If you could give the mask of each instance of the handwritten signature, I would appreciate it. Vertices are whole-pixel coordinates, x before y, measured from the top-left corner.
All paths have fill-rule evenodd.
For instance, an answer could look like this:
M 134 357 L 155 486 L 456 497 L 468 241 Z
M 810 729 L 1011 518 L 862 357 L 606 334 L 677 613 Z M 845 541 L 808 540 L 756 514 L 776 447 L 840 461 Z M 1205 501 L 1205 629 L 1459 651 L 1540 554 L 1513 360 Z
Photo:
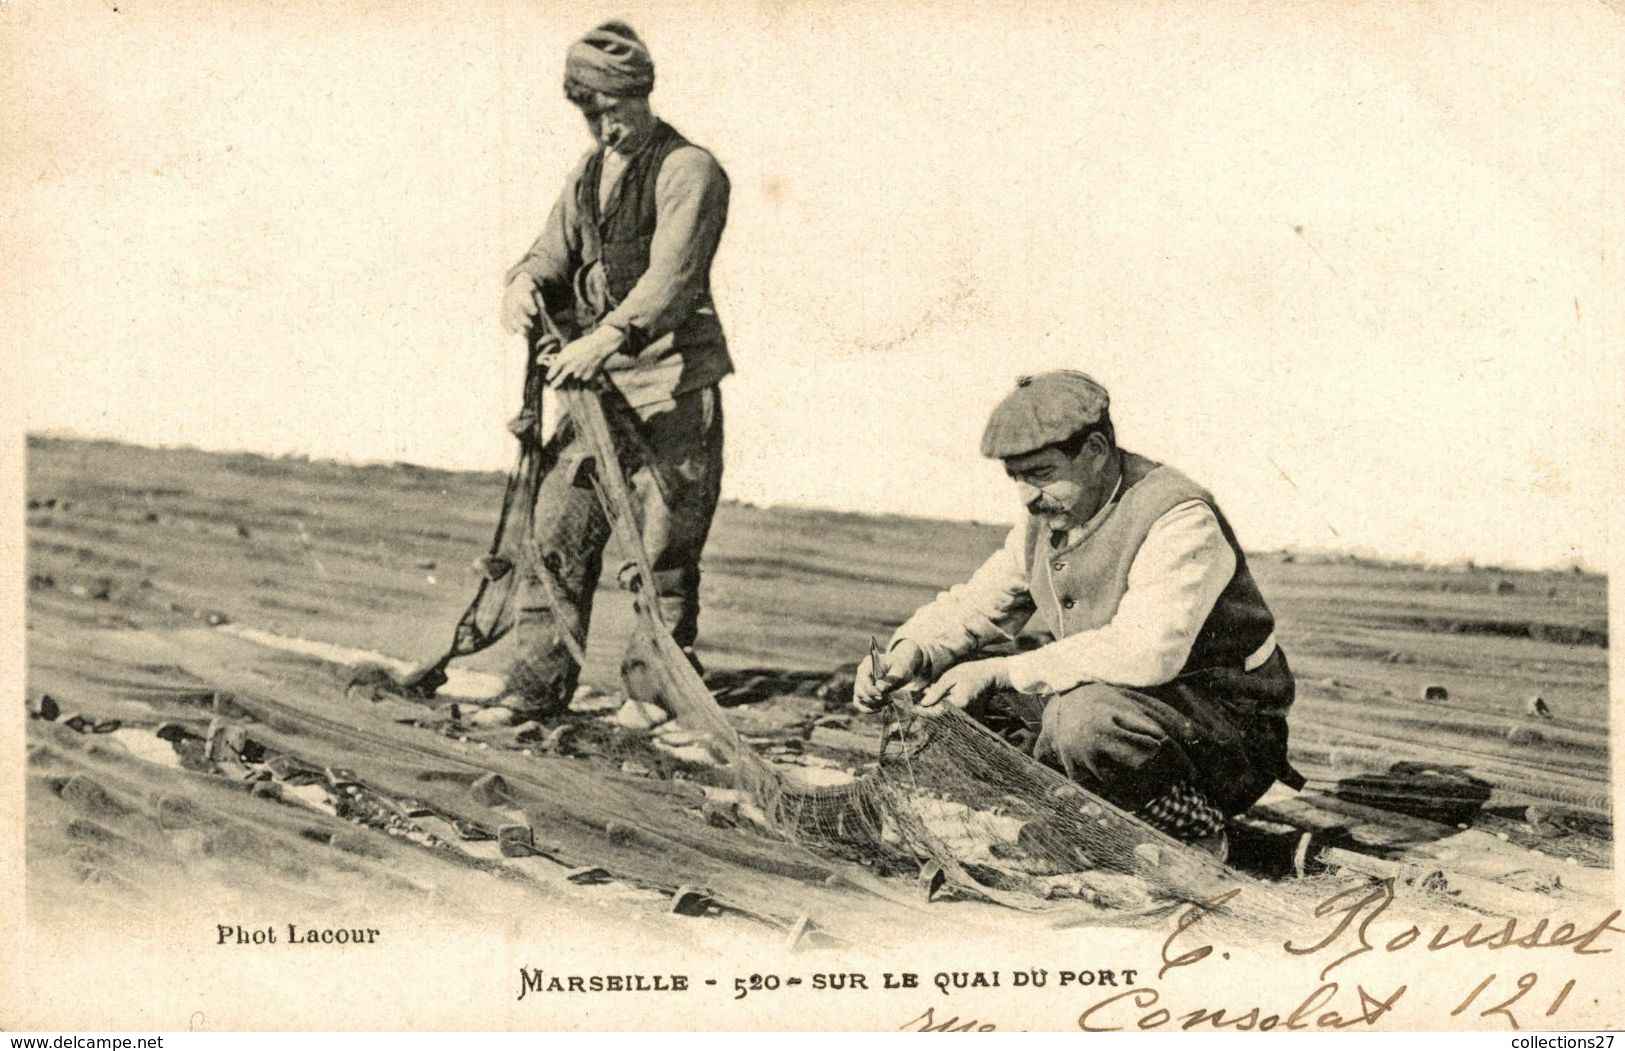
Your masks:
M 1530 923 L 1513 919 L 1489 923 L 1477 922 L 1456 934 L 1448 924 L 1439 925 L 1423 943 L 1424 929 L 1414 924 L 1382 943 L 1383 951 L 1394 954 L 1422 942 L 1429 953 L 1447 949 L 1525 950 L 1568 949 L 1581 956 L 1612 952 L 1611 948 L 1593 947 L 1606 934 L 1625 934 L 1625 929 L 1613 924 L 1622 915 L 1618 908 L 1588 928 L 1566 922 L 1555 926 L 1547 916 Z M 1327 964 L 1320 973 L 1322 979 L 1344 962 L 1377 949 L 1371 938 L 1371 926 L 1388 908 L 1395 898 L 1393 880 L 1387 879 L 1371 886 L 1360 886 L 1340 892 L 1319 904 L 1314 911 L 1315 918 L 1335 917 L 1334 926 L 1316 942 L 1301 946 L 1289 941 L 1282 946 L 1293 955 L 1311 955 L 1333 947 L 1352 932 L 1354 946 Z

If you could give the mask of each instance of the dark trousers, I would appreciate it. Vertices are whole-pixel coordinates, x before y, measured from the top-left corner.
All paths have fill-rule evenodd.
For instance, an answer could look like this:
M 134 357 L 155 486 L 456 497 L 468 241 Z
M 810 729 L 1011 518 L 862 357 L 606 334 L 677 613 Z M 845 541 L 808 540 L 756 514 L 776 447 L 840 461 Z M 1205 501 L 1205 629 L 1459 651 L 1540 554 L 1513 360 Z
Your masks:
M 519 651 L 508 675 L 509 701 L 530 714 L 555 714 L 569 705 L 581 673 L 561 638 L 566 631 L 585 643 L 610 526 L 584 470 L 590 453 L 568 417 L 563 418 L 548 443 L 549 470 L 540 486 L 532 532 L 539 558 L 525 568 L 514 632 Z M 680 647 L 692 647 L 698 630 L 701 555 L 719 499 L 722 470 L 723 425 L 720 389 L 713 386 L 679 395 L 673 404 L 641 419 L 623 404 L 607 404 L 621 459 L 641 517 L 641 532 L 656 578 L 652 583 L 661 613 Z M 622 669 L 646 658 L 635 634 Z M 536 574 L 548 573 L 557 610 Z M 627 429 L 635 429 L 637 440 L 628 440 Z
M 1131 688 L 1093 682 L 1048 698 L 1001 692 L 988 700 L 977 718 L 1004 739 L 1119 807 L 1134 811 L 1181 782 L 1195 787 L 1228 816 L 1243 812 L 1278 780 L 1301 783 L 1288 763 L 1286 712 L 1294 697 L 1293 678 L 1280 649 L 1255 671 L 1216 670 L 1194 673 L 1157 687 Z

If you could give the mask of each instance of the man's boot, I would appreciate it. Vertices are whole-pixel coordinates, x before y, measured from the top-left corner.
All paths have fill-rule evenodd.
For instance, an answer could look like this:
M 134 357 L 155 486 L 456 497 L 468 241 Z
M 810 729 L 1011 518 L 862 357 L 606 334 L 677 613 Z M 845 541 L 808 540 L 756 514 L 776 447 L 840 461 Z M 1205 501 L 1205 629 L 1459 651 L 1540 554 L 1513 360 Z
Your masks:
M 659 670 L 660 658 L 652 645 L 639 634 L 630 641 L 620 667 L 623 690 L 628 699 L 654 705 L 670 715 L 678 715 L 664 685 L 666 680 Z M 704 669 L 692 647 L 682 647 L 682 652 L 696 672 L 703 677 Z
M 571 625 L 562 623 L 551 608 L 526 604 L 518 613 L 513 633 L 517 652 L 508 672 L 504 691 L 497 703 L 528 719 L 545 718 L 558 715 L 567 709 L 577 688 L 581 670 L 563 640 L 562 632 L 570 630 Z
M 690 568 L 676 571 L 656 572 L 659 593 L 656 599 L 660 616 L 695 672 L 703 677 L 704 669 L 695 652 L 693 642 L 697 633 L 698 607 L 698 571 Z M 640 630 L 629 641 L 621 665 L 622 686 L 627 697 L 638 702 L 654 705 L 670 715 L 679 715 L 666 691 L 666 679 L 660 672 L 661 658 L 653 644 Z M 649 601 L 651 597 L 637 577 L 636 566 L 629 564 L 621 568 L 619 577 L 622 587 L 633 593 L 634 604 Z

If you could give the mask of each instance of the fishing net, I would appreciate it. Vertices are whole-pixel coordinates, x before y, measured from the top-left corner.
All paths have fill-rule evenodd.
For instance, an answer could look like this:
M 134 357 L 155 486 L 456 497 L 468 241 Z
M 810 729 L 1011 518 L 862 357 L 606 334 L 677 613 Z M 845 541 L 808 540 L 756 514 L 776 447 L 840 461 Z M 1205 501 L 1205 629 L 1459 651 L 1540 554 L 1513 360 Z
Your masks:
M 1209 854 L 1187 848 L 1143 820 L 1111 804 L 1009 744 L 964 713 L 951 707 L 929 718 L 918 715 L 907 695 L 898 695 L 887 711 L 877 763 L 851 784 L 829 786 L 804 783 L 797 771 L 768 764 L 738 733 L 638 586 L 653 577 L 638 534 L 635 508 L 619 470 L 598 470 L 592 477 L 617 539 L 640 569 L 631 579 L 639 629 L 657 656 L 650 669 L 680 724 L 700 738 L 773 830 L 817 852 L 870 866 L 884 873 L 919 873 L 928 896 L 936 885 L 1022 909 L 1040 909 L 1069 904 L 1098 912 L 1134 913 L 1156 908 L 1159 902 L 1206 900 L 1236 885 L 1237 875 Z M 601 463 L 614 464 L 613 439 L 601 405 L 592 391 L 566 391 L 563 401 Z
M 452 660 L 481 652 L 497 643 L 512 630 L 523 567 L 536 559 L 532 537 L 535 503 L 541 480 L 553 464 L 544 438 L 541 412 L 544 377 L 532 354 L 525 373 L 523 409 L 508 425 L 518 444 L 515 464 L 508 474 L 497 525 L 489 549 L 475 563 L 482 576 L 474 597 L 456 624 L 450 646 L 438 658 L 399 680 L 382 667 L 366 666 L 357 669 L 349 686 L 426 699 L 447 682 L 446 668 Z M 578 662 L 583 656 L 578 646 L 571 649 Z
M 956 892 L 1027 910 L 1074 908 L 1099 916 L 1140 914 L 1171 902 L 1207 900 L 1236 885 L 1239 877 L 1211 855 L 1187 848 L 1140 818 L 1109 803 L 1014 747 L 956 708 L 927 718 L 916 713 L 907 695 L 898 695 L 887 712 L 877 761 L 853 782 L 831 786 L 805 783 L 797 771 L 770 764 L 742 738 L 673 638 L 645 584 L 655 579 L 641 537 L 638 511 L 618 462 L 616 440 L 598 391 L 575 387 L 560 392 L 560 402 L 591 451 L 595 469 L 587 473 L 618 542 L 637 569 L 622 579 L 633 594 L 638 630 L 655 657 L 648 670 L 679 723 L 704 745 L 770 829 L 821 854 L 863 865 L 883 874 L 917 874 L 925 893 Z M 419 673 L 412 685 L 431 695 L 450 659 L 488 647 L 510 630 L 516 582 L 536 552 L 529 533 L 535 495 L 546 464 L 538 416 L 522 414 L 512 427 L 521 444 L 479 590 L 460 622 L 448 654 Z M 525 405 L 540 406 L 540 369 L 529 370 Z
M 1030 911 L 1079 907 L 1082 911 L 1131 914 L 1154 911 L 1167 902 L 1208 900 L 1236 885 L 1238 876 L 1211 855 L 1179 843 L 1140 818 L 1113 805 L 1013 747 L 956 708 L 927 718 L 915 714 L 905 698 L 887 710 L 878 761 L 851 783 L 831 786 L 804 783 L 796 769 L 770 766 L 720 723 L 727 721 L 700 683 L 669 690 L 678 719 L 691 729 L 704 727 L 741 788 L 760 808 L 769 827 L 816 852 L 868 866 L 885 875 L 916 875 L 927 898 L 940 888 Z

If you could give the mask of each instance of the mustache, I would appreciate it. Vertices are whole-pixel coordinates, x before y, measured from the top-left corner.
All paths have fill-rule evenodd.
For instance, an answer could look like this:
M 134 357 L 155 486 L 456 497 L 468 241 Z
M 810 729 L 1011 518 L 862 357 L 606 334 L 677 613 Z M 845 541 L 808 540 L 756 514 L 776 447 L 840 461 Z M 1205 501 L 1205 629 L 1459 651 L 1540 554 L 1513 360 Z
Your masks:
M 1036 515 L 1065 513 L 1066 509 L 1043 499 L 1038 499 L 1027 504 L 1029 512 Z

